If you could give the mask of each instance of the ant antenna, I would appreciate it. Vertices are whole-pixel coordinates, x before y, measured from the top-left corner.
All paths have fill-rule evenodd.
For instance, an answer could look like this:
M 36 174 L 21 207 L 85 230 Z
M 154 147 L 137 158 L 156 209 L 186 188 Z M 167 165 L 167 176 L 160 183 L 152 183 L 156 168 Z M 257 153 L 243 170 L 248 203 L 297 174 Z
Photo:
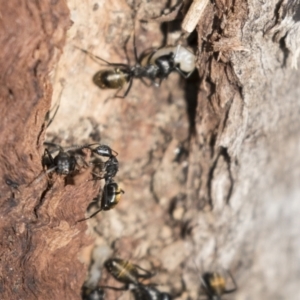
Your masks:
M 128 68 L 128 65 L 121 63 L 111 63 L 100 57 L 94 54 L 93 54 L 85 49 L 83 49 L 77 46 L 73 45 L 73 47 L 81 51 L 86 54 L 94 61 L 98 64 L 102 66 L 106 66 L 107 65 L 111 66 L 120 67 L 120 66 L 123 67 Z M 96 60 L 99 60 L 105 63 L 106 65 L 104 65 L 100 63 Z
M 51 110 L 52 110 L 52 109 L 47 112 L 45 118 L 45 120 L 49 120 L 48 124 L 47 124 L 46 128 L 48 128 L 50 126 L 54 119 L 57 113 L 60 106 L 60 103 L 62 95 L 65 85 L 65 84 L 61 82 L 62 88 L 59 95 L 59 99 L 55 104 L 53 107 L 53 109 L 56 105 L 57 106 L 53 115 L 49 121 Z
M 137 64 L 139 63 L 138 58 L 138 56 L 136 44 L 136 39 L 135 26 L 135 22 L 134 22 L 133 37 L 133 41 L 134 51 L 135 59 Z

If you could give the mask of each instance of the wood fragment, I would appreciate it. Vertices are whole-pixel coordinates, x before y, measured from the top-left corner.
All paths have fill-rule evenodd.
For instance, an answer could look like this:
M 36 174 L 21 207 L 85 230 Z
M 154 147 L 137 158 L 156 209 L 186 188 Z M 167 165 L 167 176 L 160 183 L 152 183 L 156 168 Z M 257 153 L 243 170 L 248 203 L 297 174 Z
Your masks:
M 186 32 L 190 33 L 194 30 L 196 26 L 199 22 L 207 5 L 209 1 L 207 0 L 194 0 L 183 21 L 182 26 L 182 30 L 186 31 Z

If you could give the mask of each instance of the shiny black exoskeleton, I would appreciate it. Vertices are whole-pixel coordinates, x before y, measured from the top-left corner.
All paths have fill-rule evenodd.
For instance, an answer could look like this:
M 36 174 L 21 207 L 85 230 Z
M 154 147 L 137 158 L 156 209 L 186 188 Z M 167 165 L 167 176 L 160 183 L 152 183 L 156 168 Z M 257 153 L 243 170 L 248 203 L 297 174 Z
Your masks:
M 114 156 L 111 157 L 111 158 L 104 163 L 104 169 L 105 171 L 104 178 L 106 182 L 110 181 L 113 177 L 115 177 L 119 169 L 119 163 L 116 157 Z
M 98 208 L 98 210 L 88 217 L 76 222 L 80 222 L 91 218 L 98 214 L 102 210 L 106 211 L 112 209 L 117 205 L 121 198 L 121 196 L 124 192 L 119 186 L 113 179 L 116 175 L 119 169 L 119 163 L 116 157 L 119 154 L 106 145 L 99 145 L 99 142 L 94 144 L 86 145 L 79 147 L 82 148 L 86 148 L 90 149 L 93 154 L 98 156 L 109 157 L 103 164 L 102 160 L 100 163 L 102 167 L 101 171 L 105 174 L 100 176 L 94 172 L 95 177 L 94 180 L 98 180 L 105 179 L 105 184 L 102 191 L 100 191 L 97 197 L 93 200 L 92 205 L 95 204 Z M 97 160 L 91 164 L 97 165 L 98 161 Z M 96 148 L 92 146 L 98 145 Z
M 106 182 L 104 187 L 101 199 L 101 210 L 109 210 L 115 207 L 119 202 L 121 198 L 121 194 L 125 193 L 124 192 L 119 186 L 116 182 L 112 181 L 108 181 L 110 182 Z M 95 215 L 94 213 L 91 217 L 94 215 Z
M 91 147 L 98 144 L 99 143 L 96 144 L 91 144 L 83 147 L 89 149 L 93 152 L 91 153 L 104 157 L 108 157 L 108 160 L 104 162 L 103 167 L 103 171 L 105 172 L 104 176 L 100 176 L 96 179 L 104 179 L 107 183 L 111 182 L 112 178 L 115 177 L 119 169 L 119 163 L 116 157 L 118 154 L 116 151 L 112 150 L 109 146 L 105 145 L 100 145 L 95 148 Z
M 118 90 L 114 97 L 122 98 L 126 97 L 131 88 L 133 79 L 138 78 L 142 80 L 146 78 L 156 85 L 160 85 L 163 79 L 167 78 L 171 72 L 176 71 L 186 78 L 195 70 L 196 64 L 196 57 L 194 53 L 181 45 L 175 46 L 169 46 L 158 49 L 145 56 L 139 62 L 135 44 L 134 47 L 134 52 L 136 60 L 136 64 L 132 66 L 120 63 L 111 63 L 98 56 L 94 55 L 83 49 L 77 48 L 85 53 L 107 64 L 111 69 L 100 70 L 93 76 L 93 81 L 100 89 L 116 89 L 120 90 L 128 83 L 128 87 L 123 96 L 117 96 Z
M 63 175 L 68 175 L 75 171 L 77 163 L 76 157 L 73 152 L 65 151 L 61 146 L 51 143 L 44 143 L 44 145 L 54 147 L 60 151 L 58 153 L 54 158 L 50 152 L 46 147 L 42 161 L 43 166 L 47 168 L 47 173 L 54 171 L 58 174 Z
M 97 287 L 93 289 L 88 288 L 84 286 L 81 293 L 82 300 L 102 300 L 106 299 L 104 297 L 105 295 L 103 289 L 102 289 L 99 287 Z
M 83 147 L 88 148 L 92 151 L 92 152 L 98 155 L 105 157 L 110 157 L 108 158 L 115 157 L 119 154 L 117 152 L 112 149 L 107 145 L 100 144 L 98 143 L 93 143 L 95 144 L 91 144 Z M 95 145 L 100 145 L 95 148 L 91 147 Z
M 172 299 L 171 295 L 167 293 L 161 292 L 153 286 L 140 284 L 136 286 L 131 290 L 135 300 L 170 300 Z
M 93 217 L 103 210 L 106 211 L 111 209 L 115 207 L 119 202 L 121 198 L 121 196 L 124 192 L 119 186 L 118 184 L 111 179 L 105 183 L 102 193 L 100 192 L 98 196 L 93 201 L 99 208 L 98 210 L 88 217 L 77 221 L 77 222 L 81 222 L 89 219 Z
M 124 260 L 116 258 L 111 258 L 113 259 L 109 259 L 105 262 L 105 266 L 109 273 L 118 281 L 125 284 L 124 286 L 119 288 L 115 287 L 108 286 L 104 286 L 101 288 L 107 288 L 115 290 L 130 290 L 133 295 L 135 300 L 172 300 L 171 296 L 167 293 L 161 292 L 152 285 L 145 285 L 139 281 L 142 279 L 147 279 L 153 277 L 155 274 L 148 271 L 136 265 Z
M 155 274 L 143 269 L 137 265 L 133 264 L 128 261 L 116 258 L 111 258 L 113 259 L 108 259 L 104 264 L 107 270 L 114 278 L 120 282 L 127 284 L 135 284 L 135 285 L 139 284 L 139 279 L 147 279 L 153 277 Z
M 234 293 L 237 289 L 237 285 L 232 275 L 229 271 L 227 271 L 232 281 L 234 287 L 230 289 L 226 289 L 226 281 L 225 277 L 218 273 L 214 272 L 212 273 L 208 272 L 203 274 L 201 279 L 202 287 L 206 293 L 210 300 L 221 300 L 221 296 L 224 294 Z

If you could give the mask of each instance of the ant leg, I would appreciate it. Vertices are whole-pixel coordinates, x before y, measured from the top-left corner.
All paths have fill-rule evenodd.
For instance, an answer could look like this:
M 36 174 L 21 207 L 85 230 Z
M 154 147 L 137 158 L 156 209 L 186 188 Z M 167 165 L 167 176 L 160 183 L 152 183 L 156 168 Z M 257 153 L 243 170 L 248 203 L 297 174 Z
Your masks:
M 127 286 L 121 287 L 117 288 L 119 287 L 105 286 L 99 286 L 99 287 L 104 289 L 105 288 L 119 291 L 123 291 L 128 290 L 128 287 Z
M 54 160 L 51 154 L 48 149 L 45 149 L 44 153 L 44 157 L 46 153 L 52 165 L 54 164 Z
M 64 151 L 62 147 L 59 145 L 54 143 L 48 142 L 46 142 L 42 143 L 46 146 L 54 147 L 56 152 L 57 150 L 58 148 L 59 150 L 60 151 Z M 50 152 L 49 153 L 51 152 L 47 149 L 44 149 Z
M 54 164 L 54 160 L 51 154 L 47 148 L 46 150 L 45 148 L 44 153 L 42 160 L 42 165 L 44 170 L 34 179 L 28 184 L 30 185 L 34 182 L 38 182 L 45 176 L 53 171 L 57 168 L 57 166 L 53 166 Z M 44 160 L 45 156 L 47 156 L 52 167 L 45 171 L 45 168 L 47 165 Z
M 113 156 L 116 157 L 118 156 L 118 152 L 114 151 L 116 150 L 111 149 L 112 153 L 113 151 Z
M 79 168 L 80 166 L 77 160 L 79 160 L 80 159 L 86 167 L 89 167 L 89 165 L 86 161 L 81 155 L 77 154 L 78 155 L 75 155 L 76 164 Z
M 152 86 L 152 84 L 151 83 L 147 83 L 143 78 L 140 78 L 140 79 L 144 85 L 148 87 Z M 153 82 L 152 81 L 152 83 L 153 83 Z
M 145 279 L 151 278 L 152 277 L 156 275 L 156 273 L 155 272 L 151 272 L 147 270 L 146 270 L 139 266 L 135 264 L 133 265 L 138 269 L 139 269 L 144 272 L 146 273 L 144 274 L 138 274 L 138 277 Z
M 102 208 L 101 208 L 94 213 L 88 217 L 86 218 L 81 219 L 75 222 L 77 223 L 90 219 L 96 215 L 101 211 L 102 211 Z
M 116 92 L 113 97 L 110 98 L 121 98 L 121 99 L 125 98 L 123 94 L 123 96 L 118 96 L 118 94 L 121 90 L 122 88 L 123 87 L 119 88 Z
M 66 152 L 76 150 L 80 150 L 88 147 L 86 146 L 88 145 L 75 145 L 68 147 L 64 148 L 64 152 Z
M 134 30 L 133 40 L 134 54 L 136 62 L 138 62 L 138 56 L 136 44 L 136 36 L 135 31 L 135 27 L 134 25 L 134 29 L 133 32 Z
M 127 63 L 130 65 L 130 60 L 128 54 L 127 48 L 127 44 L 131 36 L 131 34 L 125 39 L 123 49 L 126 56 Z
M 48 128 L 50 126 L 54 119 L 60 106 L 60 103 L 61 99 L 65 84 L 62 82 L 61 81 L 62 88 L 60 92 L 59 99 L 56 103 L 57 103 L 57 108 L 56 108 L 54 113 L 52 117 L 49 121 L 46 128 Z M 48 113 L 47 111 L 46 118 L 48 119 L 50 115 L 51 111 L 51 109 Z
M 50 126 L 54 119 L 60 106 L 60 105 L 59 103 L 52 117 L 49 121 L 46 128 L 48 128 Z M 45 118 L 45 119 L 49 120 L 48 119 L 50 115 L 51 111 L 48 111 Z
M 47 170 L 46 172 L 42 171 L 34 180 L 29 183 L 29 185 L 33 184 L 35 181 L 36 183 L 40 182 L 41 179 L 49 173 L 50 173 L 56 169 L 58 167 L 54 166 L 56 167 L 53 167 Z M 49 181 L 49 178 L 48 179 Z
M 200 281 L 201 281 L 201 285 L 205 292 L 209 297 L 212 297 L 213 296 L 210 291 L 206 284 L 205 280 L 204 280 L 203 276 L 201 276 Z
M 160 86 L 163 80 L 163 78 L 160 78 L 158 82 L 154 80 L 152 80 L 153 85 L 157 87 L 161 87 Z
M 96 176 L 96 178 L 90 179 L 86 181 L 93 181 L 105 179 L 104 175 L 102 178 L 102 176 L 98 176 L 100 175 L 94 172 L 91 172 L 92 175 Z
M 229 270 L 227 270 L 227 272 L 231 279 L 234 286 L 233 288 L 229 290 L 225 290 L 224 293 L 225 294 L 231 293 L 237 290 L 238 288 L 238 287 L 234 278 Z
M 190 75 L 195 71 L 193 70 L 192 72 L 188 73 L 183 72 L 179 67 L 175 67 L 176 71 L 183 77 L 186 79 L 190 77 Z
M 90 148 L 91 146 L 98 145 L 102 145 L 99 143 L 93 143 L 91 144 L 87 144 L 82 146 L 82 148 Z
M 124 194 L 126 192 L 124 190 L 120 189 L 120 191 L 115 193 L 115 195 Z
M 104 100 L 104 104 L 105 104 L 109 101 L 107 100 L 118 98 L 124 98 L 124 96 L 119 96 L 117 95 L 122 88 L 122 87 L 118 89 L 114 95 L 115 96 L 111 96 L 107 98 Z
M 125 98 L 128 94 L 132 86 L 133 79 L 131 78 L 129 82 L 128 88 L 127 89 L 125 93 L 122 98 Z

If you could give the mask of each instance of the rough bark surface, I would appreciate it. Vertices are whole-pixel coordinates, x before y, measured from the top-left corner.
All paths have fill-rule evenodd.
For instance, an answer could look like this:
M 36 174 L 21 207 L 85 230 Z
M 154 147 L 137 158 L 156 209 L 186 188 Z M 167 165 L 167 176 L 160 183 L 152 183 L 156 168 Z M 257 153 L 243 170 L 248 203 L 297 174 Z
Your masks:
M 78 214 L 77 204 L 69 205 L 76 199 L 85 199 L 83 193 L 87 196 L 86 186 L 82 187 L 65 186 L 59 177 L 49 191 L 46 177 L 39 181 L 33 181 L 42 172 L 41 159 L 45 130 L 45 116 L 50 107 L 52 91 L 49 74 L 62 51 L 66 36 L 66 31 L 70 26 L 69 11 L 64 1 L 9 1 L 1 3 L 1 32 L 0 36 L 2 48 L 0 59 L 1 71 L 0 79 L 1 85 L 0 93 L 1 101 L 1 153 L 0 157 L 1 171 L 1 203 L 0 290 L 1 299 L 79 299 L 81 283 L 84 279 L 84 273 L 77 271 L 82 269 L 82 264 L 77 260 L 79 250 L 86 240 L 83 230 L 74 226 L 74 215 Z
M 2 47 L 0 58 L 1 135 L 0 160 L 1 168 L 0 229 L 2 237 L 0 247 L 0 299 L 80 299 L 80 290 L 85 279 L 90 286 L 97 284 L 118 285 L 102 268 L 103 261 L 111 255 L 131 260 L 146 268 L 157 270 L 157 275 L 150 281 L 179 299 L 198 299 L 200 293 L 200 273 L 221 268 L 230 269 L 240 289 L 226 299 L 297 299 L 300 276 L 299 199 L 300 94 L 299 71 L 295 69 L 300 51 L 299 1 L 220 0 L 209 3 L 197 27 L 197 40 L 190 38 L 190 45 L 197 48 L 197 73 L 185 82 L 174 72 L 159 88 L 145 86 L 136 79 L 126 99 L 109 99 L 116 91 L 102 91 L 92 83 L 92 76 L 102 67 L 74 46 L 85 49 L 111 62 L 127 63 L 126 51 L 133 65 L 132 31 L 134 27 L 138 52 L 176 42 L 180 36 L 176 30 L 189 5 L 186 1 L 176 21 L 166 26 L 157 21 L 170 1 L 128 1 L 122 0 L 100 1 L 43 1 L 37 2 L 12 0 L 1 5 L 0 40 Z M 92 176 L 88 171 L 74 177 L 74 184 L 66 184 L 64 178 L 55 175 L 50 186 L 46 176 L 36 179 L 42 172 L 41 160 L 46 128 L 45 117 L 50 108 L 53 85 L 52 105 L 60 101 L 60 108 L 52 124 L 47 130 L 46 140 L 66 146 L 101 141 L 119 153 L 120 170 L 116 179 L 125 192 L 122 200 L 114 210 L 101 213 L 87 223 L 75 223 L 83 217 L 88 205 L 98 192 L 101 182 L 87 181 Z M 130 299 L 130 292 L 107 291 L 106 299 Z

